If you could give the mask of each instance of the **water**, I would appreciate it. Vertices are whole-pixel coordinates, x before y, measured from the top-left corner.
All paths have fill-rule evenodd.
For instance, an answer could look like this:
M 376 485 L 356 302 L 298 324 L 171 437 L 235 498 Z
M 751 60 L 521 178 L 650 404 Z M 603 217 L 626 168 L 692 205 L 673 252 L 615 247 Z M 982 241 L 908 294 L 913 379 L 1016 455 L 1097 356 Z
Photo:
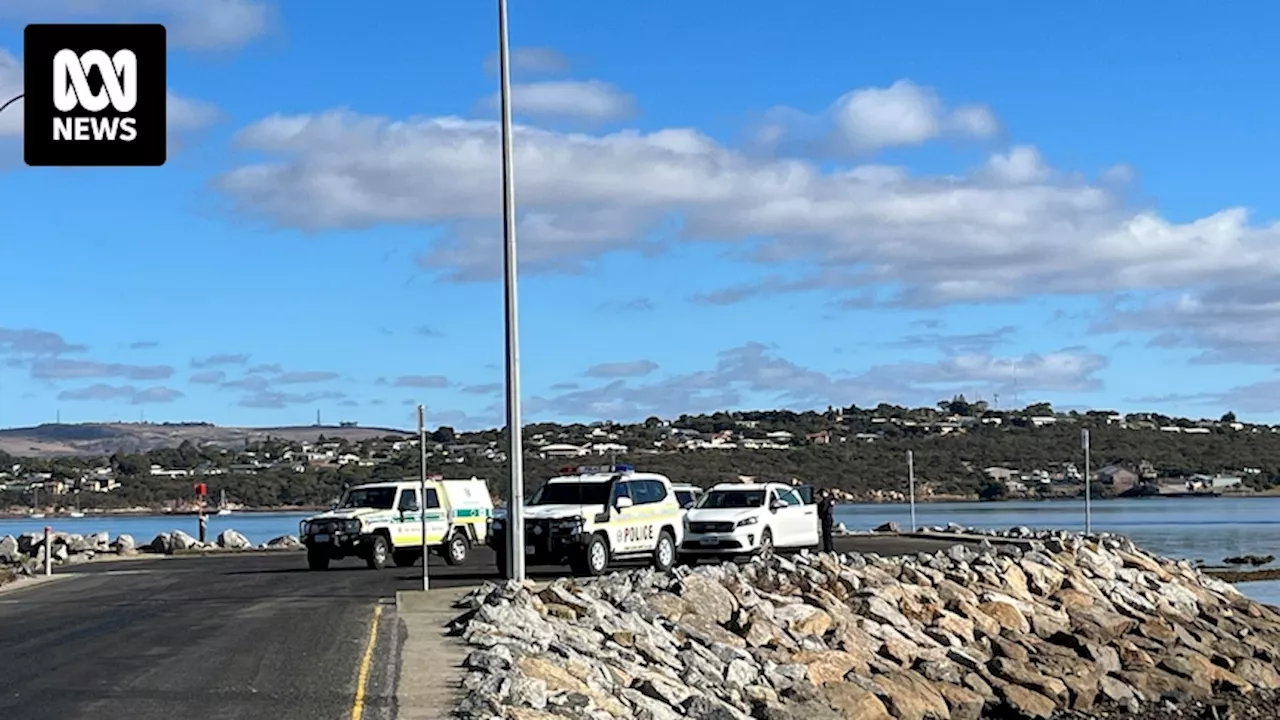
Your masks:
M 1225 557 L 1245 555 L 1280 555 L 1280 497 L 1272 498 L 1141 498 L 1098 501 L 1092 504 L 1092 529 L 1126 535 L 1141 547 L 1157 555 L 1221 564 Z M 1044 529 L 1084 530 L 1084 501 L 1012 501 L 998 502 L 918 503 L 916 509 L 918 526 L 943 526 L 954 523 L 968 527 L 1004 530 L 1016 526 Z M 908 504 L 883 504 L 879 505 L 842 505 L 837 508 L 836 519 L 851 530 L 865 530 L 893 520 L 905 529 L 911 524 Z
M 0 519 L 0 537 L 30 532 L 41 533 L 46 525 L 55 531 L 76 534 L 89 534 L 106 531 L 114 538 L 120 534 L 131 534 L 139 545 L 148 543 L 158 534 L 180 529 L 193 537 L 198 537 L 199 525 L 196 515 L 89 515 L 83 518 L 56 517 L 41 519 Z M 224 530 L 233 529 L 243 534 L 256 545 L 282 535 L 297 535 L 299 521 L 315 513 L 283 512 L 279 513 L 253 512 L 249 513 L 235 513 L 226 516 L 208 515 L 207 538 L 211 541 Z

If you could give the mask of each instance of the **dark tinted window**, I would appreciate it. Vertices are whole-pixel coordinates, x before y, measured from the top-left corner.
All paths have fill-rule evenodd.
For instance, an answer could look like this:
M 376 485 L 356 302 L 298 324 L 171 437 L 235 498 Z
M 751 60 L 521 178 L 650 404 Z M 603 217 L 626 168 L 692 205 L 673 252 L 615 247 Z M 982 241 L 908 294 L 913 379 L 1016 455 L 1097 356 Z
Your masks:
M 632 483 L 622 481 L 618 481 L 613 485 L 612 500 L 616 504 L 617 499 L 624 497 L 632 497 L 633 503 L 637 502 L 631 487 Z
M 529 501 L 528 505 L 548 505 L 565 504 L 604 505 L 609 497 L 609 484 L 600 482 L 584 483 L 571 482 L 567 483 L 552 483 L 542 486 Z
M 682 508 L 688 508 L 694 505 L 697 500 L 695 495 L 692 491 L 677 491 L 676 496 L 677 500 Z
M 426 509 L 435 509 L 441 507 L 437 490 L 433 488 L 428 488 L 426 491 Z
M 391 510 L 395 501 L 396 487 L 377 487 L 375 488 L 360 488 L 349 491 L 341 506 L 345 508 L 370 508 Z
M 704 496 L 698 507 L 703 508 L 752 508 L 764 506 L 765 490 L 716 490 L 708 493 Z
M 637 505 L 642 504 L 649 504 L 663 501 L 667 496 L 667 491 L 665 486 L 661 482 L 654 480 L 639 480 L 630 482 L 633 500 Z
M 401 493 L 398 509 L 405 511 L 415 511 L 418 509 L 417 494 L 417 489 L 404 489 Z

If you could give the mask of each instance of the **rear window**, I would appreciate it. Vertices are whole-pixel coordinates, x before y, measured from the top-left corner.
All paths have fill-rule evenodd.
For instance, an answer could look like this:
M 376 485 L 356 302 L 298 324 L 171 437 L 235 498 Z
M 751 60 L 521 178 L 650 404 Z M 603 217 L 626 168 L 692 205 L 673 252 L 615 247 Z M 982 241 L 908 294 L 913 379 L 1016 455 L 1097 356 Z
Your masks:
M 697 499 L 696 495 L 692 491 L 680 490 L 675 493 L 678 502 L 681 508 L 687 508 L 691 507 L 696 503 Z

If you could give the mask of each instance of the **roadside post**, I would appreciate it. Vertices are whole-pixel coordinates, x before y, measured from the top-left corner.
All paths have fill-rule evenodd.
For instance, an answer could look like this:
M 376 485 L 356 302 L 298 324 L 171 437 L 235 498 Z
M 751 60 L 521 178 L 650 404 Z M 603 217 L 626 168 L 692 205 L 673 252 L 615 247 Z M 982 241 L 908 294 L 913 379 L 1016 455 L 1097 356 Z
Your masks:
M 907 459 L 909 486 L 910 519 L 912 532 L 916 532 L 918 528 L 916 519 L 915 494 L 914 459 L 912 450 L 906 450 Z
M 50 526 L 44 526 L 44 574 L 51 577 L 52 571 L 52 546 L 51 542 L 52 531 Z
M 418 427 L 420 458 L 420 481 L 419 504 L 422 553 L 422 591 L 429 591 L 428 553 L 426 510 L 427 482 L 427 459 L 425 421 L 425 406 L 420 404 L 418 408 Z
M 1088 428 L 1081 430 L 1081 439 L 1084 456 L 1085 509 L 1085 530 L 1086 534 L 1092 534 L 1091 511 L 1091 499 L 1090 436 Z
M 526 571 L 524 535 L 524 492 L 521 405 L 519 370 L 516 219 L 513 166 L 512 114 L 507 0 L 498 0 L 500 94 L 502 161 L 506 359 L 506 404 L 509 441 L 508 457 L 510 472 L 507 503 L 507 578 L 524 581 Z

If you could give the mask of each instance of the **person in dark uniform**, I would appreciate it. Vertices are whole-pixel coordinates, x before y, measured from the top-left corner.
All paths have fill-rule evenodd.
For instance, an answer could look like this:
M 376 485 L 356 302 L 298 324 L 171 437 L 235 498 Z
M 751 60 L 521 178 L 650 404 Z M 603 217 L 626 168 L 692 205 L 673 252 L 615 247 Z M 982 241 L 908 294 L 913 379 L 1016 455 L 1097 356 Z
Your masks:
M 818 505 L 818 512 L 821 525 L 822 544 L 823 552 L 835 553 L 833 540 L 834 528 L 834 497 L 830 490 L 824 489 L 820 493 Z

